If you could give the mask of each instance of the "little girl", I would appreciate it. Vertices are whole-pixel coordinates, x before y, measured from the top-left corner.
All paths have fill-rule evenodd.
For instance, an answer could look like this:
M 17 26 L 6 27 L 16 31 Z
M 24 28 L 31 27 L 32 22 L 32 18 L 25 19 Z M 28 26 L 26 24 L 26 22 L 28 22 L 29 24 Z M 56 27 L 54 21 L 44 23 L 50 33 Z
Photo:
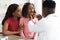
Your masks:
M 32 20 L 31 23 L 34 24 L 36 24 L 38 21 L 38 19 L 34 16 L 35 12 L 34 5 L 30 3 L 25 3 L 22 9 L 22 16 L 24 17 L 20 18 L 20 27 L 24 27 L 23 28 L 21 31 L 20 36 L 25 37 L 23 38 L 28 38 L 36 40 L 38 33 L 32 32 L 30 32 L 28 28 L 28 24 L 29 20 L 33 19 Z

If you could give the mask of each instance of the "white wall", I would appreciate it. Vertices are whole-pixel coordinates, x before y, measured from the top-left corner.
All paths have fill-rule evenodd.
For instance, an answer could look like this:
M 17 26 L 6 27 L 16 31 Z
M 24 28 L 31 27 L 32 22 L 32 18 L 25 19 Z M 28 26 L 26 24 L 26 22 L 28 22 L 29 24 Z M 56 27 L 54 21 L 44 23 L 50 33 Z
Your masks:
M 56 10 L 55 10 L 57 15 L 60 16 L 60 0 L 54 0 L 56 3 Z
M 5 13 L 8 6 L 13 3 L 20 4 L 22 4 L 29 1 L 27 0 L 22 0 L 24 1 L 20 0 L 0 0 L 0 10 L 1 8 L 0 13 Z

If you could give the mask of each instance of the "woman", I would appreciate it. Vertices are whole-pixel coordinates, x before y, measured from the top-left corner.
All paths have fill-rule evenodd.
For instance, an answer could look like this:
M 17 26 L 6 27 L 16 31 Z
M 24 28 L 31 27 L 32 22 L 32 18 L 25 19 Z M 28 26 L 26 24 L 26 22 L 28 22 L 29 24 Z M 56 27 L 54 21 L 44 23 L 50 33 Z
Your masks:
M 19 27 L 19 19 L 21 16 L 21 11 L 18 4 L 13 4 L 9 5 L 9 6 L 6 13 L 4 18 L 2 22 L 3 30 L 2 28 L 3 35 L 18 35 L 20 33 L 20 29 L 18 29 Z
M 23 30 L 21 30 L 21 34 L 20 34 L 22 37 L 25 37 L 25 38 L 31 38 L 31 39 L 35 39 L 37 36 L 36 36 L 37 34 L 35 32 L 30 32 L 28 28 L 28 21 L 32 19 L 34 24 L 38 21 L 37 18 L 35 18 L 35 9 L 34 9 L 34 5 L 30 3 L 25 3 L 22 9 L 22 15 L 23 17 L 20 19 L 20 27 L 23 27 Z M 33 19 L 35 19 L 33 20 Z M 34 21 L 35 20 L 35 21 Z

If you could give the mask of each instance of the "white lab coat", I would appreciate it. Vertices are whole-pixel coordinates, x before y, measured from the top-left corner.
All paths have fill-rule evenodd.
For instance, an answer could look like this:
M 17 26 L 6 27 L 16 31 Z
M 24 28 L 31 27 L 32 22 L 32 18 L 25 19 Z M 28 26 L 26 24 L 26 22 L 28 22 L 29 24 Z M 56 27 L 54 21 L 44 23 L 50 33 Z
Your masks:
M 39 34 L 38 39 L 36 40 L 60 40 L 60 17 L 59 17 L 54 14 L 51 14 L 46 17 L 41 19 L 37 24 L 33 25 L 32 26 L 29 20 L 28 24 L 29 30 L 32 32 L 38 32 Z

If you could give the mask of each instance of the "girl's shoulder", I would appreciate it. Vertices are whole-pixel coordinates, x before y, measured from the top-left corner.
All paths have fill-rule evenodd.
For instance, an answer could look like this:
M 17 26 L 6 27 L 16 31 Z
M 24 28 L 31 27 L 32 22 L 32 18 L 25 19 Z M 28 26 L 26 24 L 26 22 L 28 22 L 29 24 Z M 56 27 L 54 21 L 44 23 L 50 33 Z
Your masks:
M 21 17 L 20 20 L 25 20 L 25 18 L 23 17 Z
M 20 20 L 27 21 L 28 19 L 29 18 L 21 17 Z

